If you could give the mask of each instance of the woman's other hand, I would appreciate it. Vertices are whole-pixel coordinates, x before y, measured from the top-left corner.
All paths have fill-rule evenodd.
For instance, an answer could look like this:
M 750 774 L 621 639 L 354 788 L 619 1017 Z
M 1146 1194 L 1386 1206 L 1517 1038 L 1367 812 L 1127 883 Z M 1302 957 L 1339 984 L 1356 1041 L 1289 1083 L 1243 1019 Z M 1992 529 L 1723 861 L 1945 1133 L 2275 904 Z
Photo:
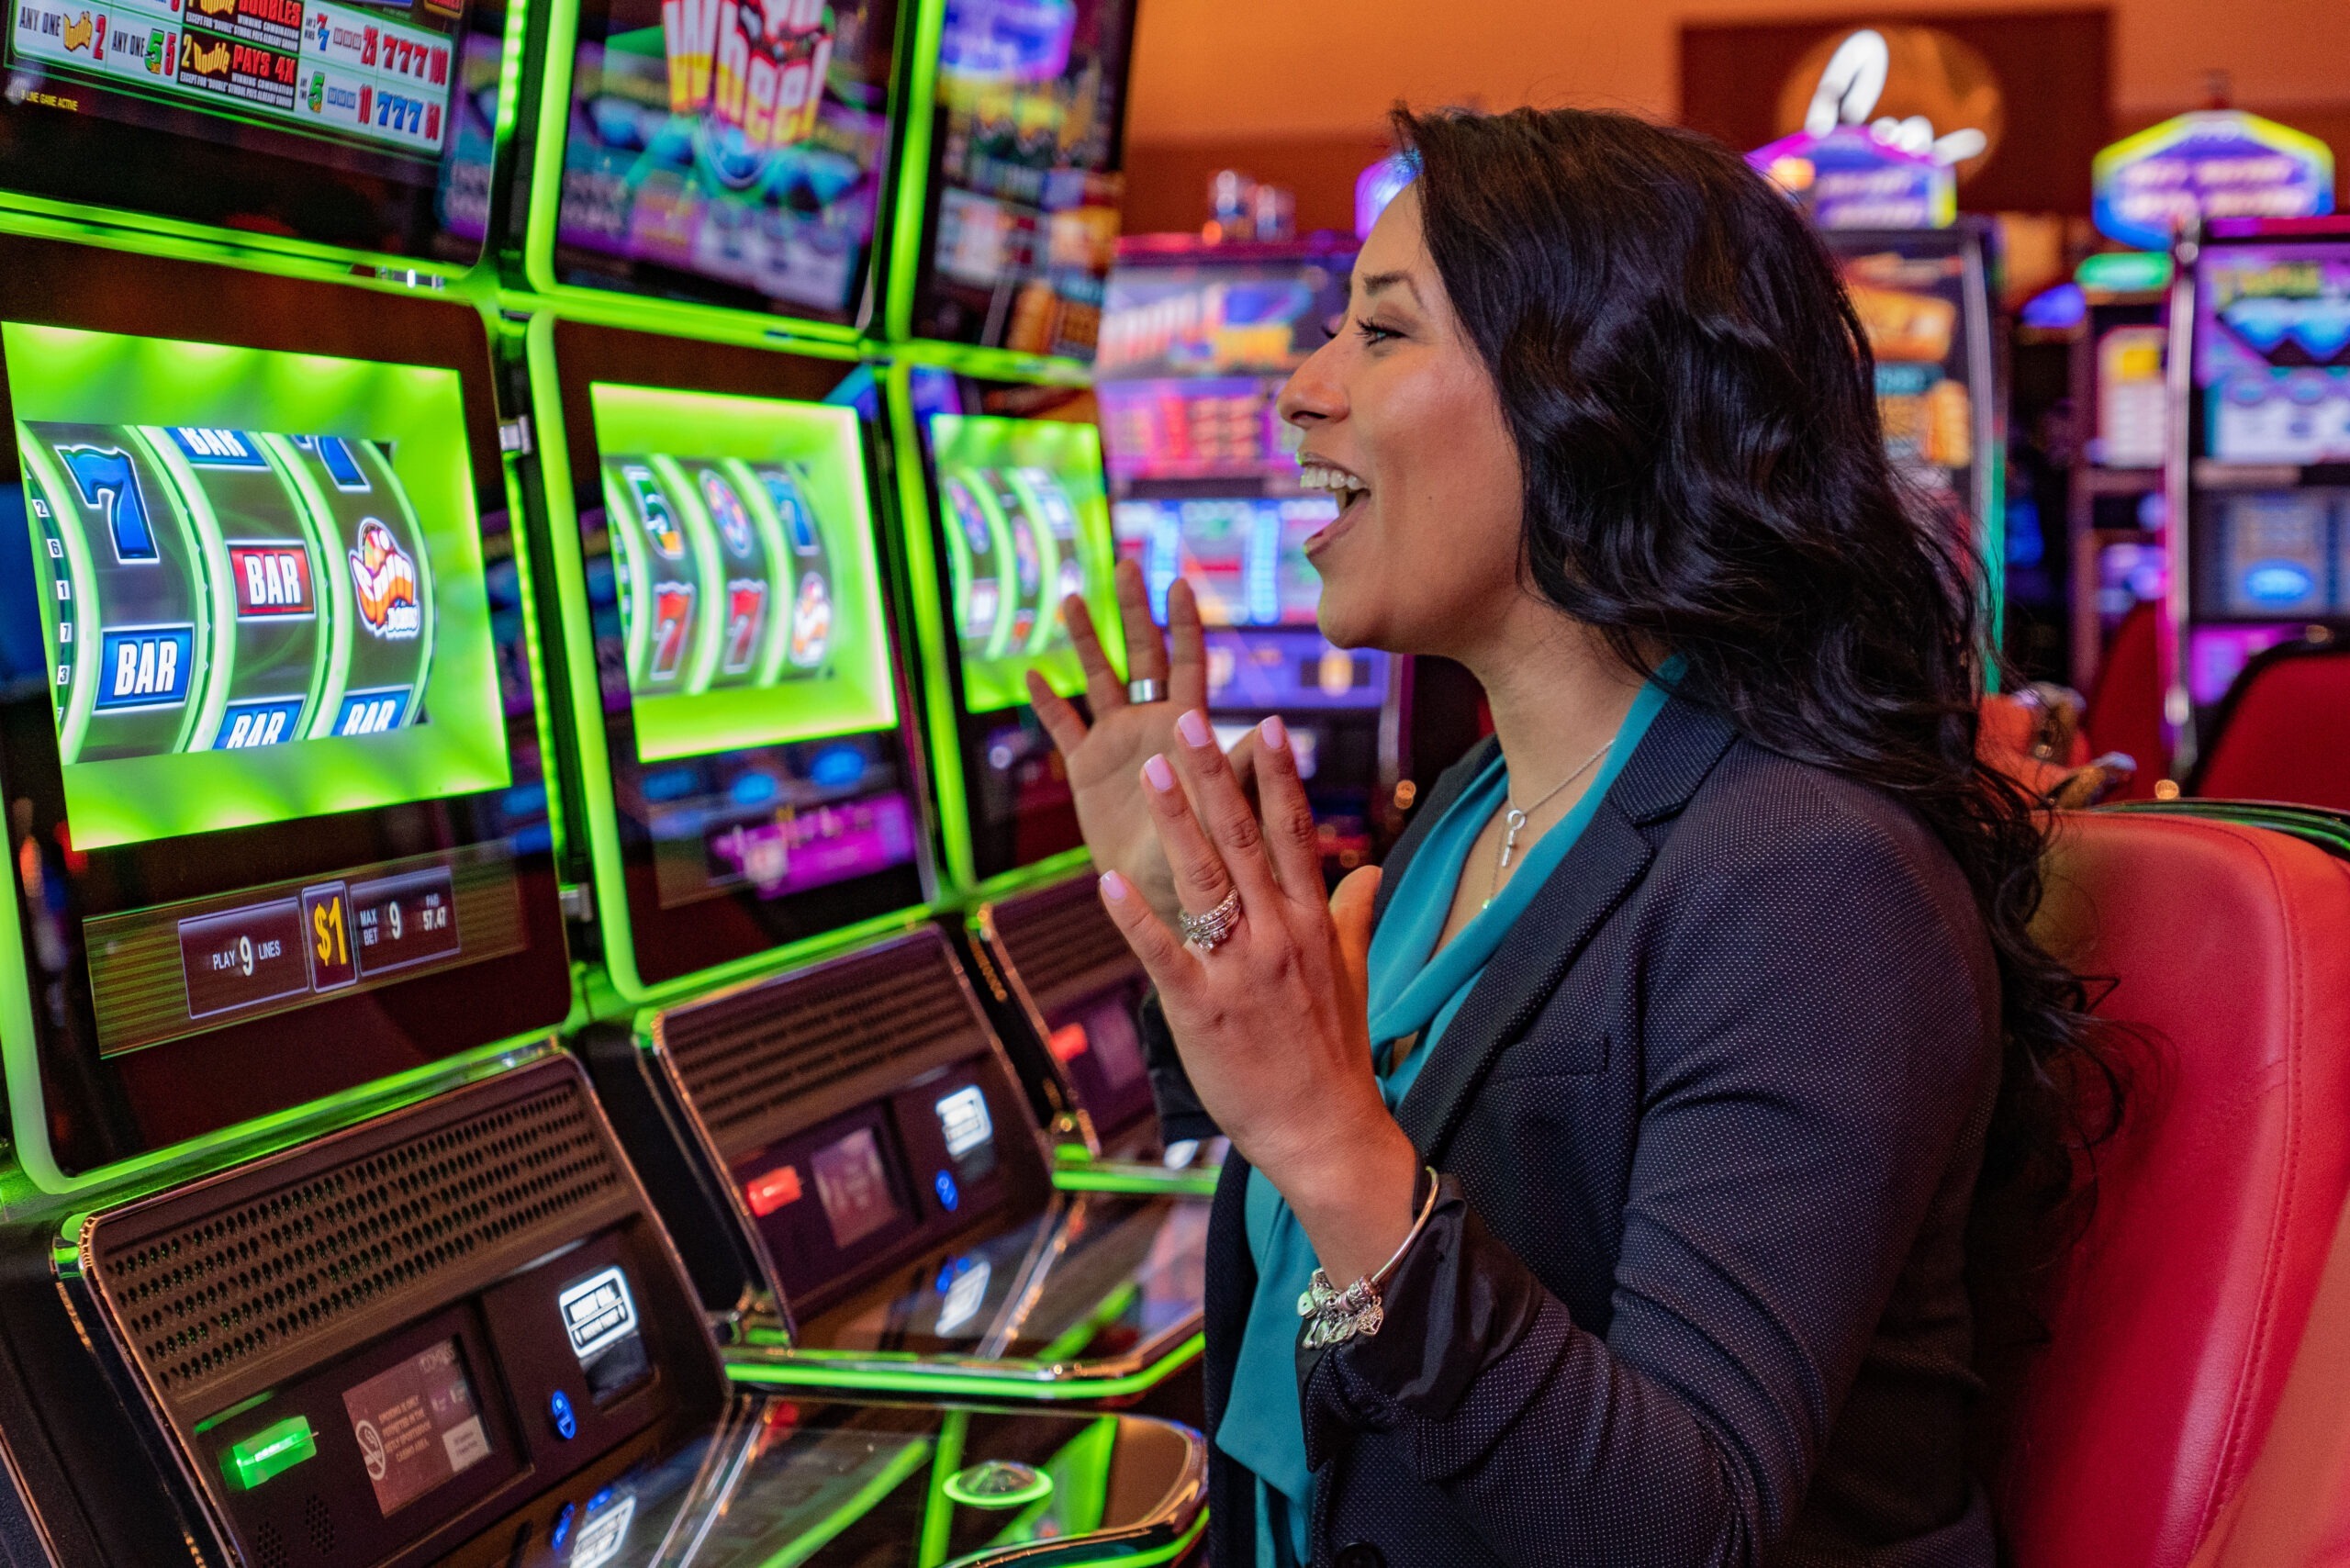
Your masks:
M 1238 1152 L 1269 1178 L 1297 1214 L 1331 1278 L 1343 1283 L 1379 1267 L 1409 1229 L 1417 1156 L 1381 1096 L 1370 1052 L 1365 980 L 1377 871 L 1357 871 L 1325 902 L 1316 831 L 1284 728 L 1276 718 L 1259 727 L 1255 766 L 1259 809 L 1254 809 L 1199 708 L 1184 707 L 1176 723 L 1173 747 L 1141 763 L 1139 785 L 1169 867 L 1179 908 L 1203 915 L 1237 891 L 1240 916 L 1227 936 L 1210 952 L 1185 943 L 1115 870 L 1102 879 L 1106 906 L 1149 972 L 1194 1092 Z
M 1091 724 L 1033 670 L 1026 677 L 1032 704 L 1063 757 L 1083 836 L 1097 870 L 1121 873 L 1164 921 L 1175 919 L 1175 889 L 1137 777 L 1145 757 L 1173 749 L 1176 715 L 1203 706 L 1207 693 L 1203 626 L 1190 585 L 1178 577 L 1168 593 L 1169 627 L 1163 632 L 1151 616 L 1145 577 L 1137 564 L 1122 560 L 1113 576 L 1131 678 L 1158 680 L 1165 698 L 1150 704 L 1129 700 L 1126 680 L 1112 667 L 1083 599 L 1073 595 L 1062 601 L 1062 614 L 1082 665 Z

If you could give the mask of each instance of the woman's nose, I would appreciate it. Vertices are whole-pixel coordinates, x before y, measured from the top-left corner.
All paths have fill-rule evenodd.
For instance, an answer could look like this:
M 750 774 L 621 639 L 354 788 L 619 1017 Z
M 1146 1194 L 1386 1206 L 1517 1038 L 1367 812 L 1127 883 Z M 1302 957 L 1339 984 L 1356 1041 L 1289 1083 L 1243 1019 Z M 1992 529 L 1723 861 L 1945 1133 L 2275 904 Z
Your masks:
M 1336 340 L 1320 347 L 1302 364 L 1284 385 L 1276 401 L 1277 415 L 1283 422 L 1304 429 L 1324 420 L 1341 417 L 1346 410 L 1346 398 L 1334 372 L 1333 354 Z

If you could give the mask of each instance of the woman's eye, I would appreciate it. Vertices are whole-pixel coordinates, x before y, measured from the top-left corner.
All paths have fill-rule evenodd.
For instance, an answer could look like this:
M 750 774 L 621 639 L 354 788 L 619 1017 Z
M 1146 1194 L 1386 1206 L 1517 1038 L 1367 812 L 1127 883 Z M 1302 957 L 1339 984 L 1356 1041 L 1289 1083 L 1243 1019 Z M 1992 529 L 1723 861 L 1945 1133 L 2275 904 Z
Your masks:
M 1357 320 L 1357 331 L 1366 343 L 1374 346 L 1397 336 L 1397 332 L 1369 320 Z

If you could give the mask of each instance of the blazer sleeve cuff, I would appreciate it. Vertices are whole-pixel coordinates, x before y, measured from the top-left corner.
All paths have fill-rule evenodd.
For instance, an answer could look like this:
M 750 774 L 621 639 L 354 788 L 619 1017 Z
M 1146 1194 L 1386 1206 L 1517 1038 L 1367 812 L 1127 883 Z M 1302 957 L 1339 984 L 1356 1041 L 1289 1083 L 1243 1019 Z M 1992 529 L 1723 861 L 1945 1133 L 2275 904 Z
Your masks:
M 1377 1335 L 1315 1350 L 1298 1346 L 1297 1361 L 1308 1463 L 1315 1472 L 1344 1449 L 1356 1430 L 1411 1430 L 1425 1475 L 1436 1481 L 1473 1467 L 1516 1418 L 1523 1400 L 1505 1392 L 1538 1390 L 1567 1350 L 1572 1328 L 1566 1310 L 1476 1218 L 1455 1178 L 1440 1176 L 1434 1211 L 1382 1294 L 1383 1323 Z

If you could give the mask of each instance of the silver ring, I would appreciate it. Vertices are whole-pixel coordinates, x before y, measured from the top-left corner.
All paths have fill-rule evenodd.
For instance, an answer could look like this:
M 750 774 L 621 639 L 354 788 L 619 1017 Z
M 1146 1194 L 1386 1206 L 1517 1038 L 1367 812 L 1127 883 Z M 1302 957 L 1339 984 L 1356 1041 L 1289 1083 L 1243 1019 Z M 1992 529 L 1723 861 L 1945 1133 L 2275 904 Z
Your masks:
M 1240 895 L 1236 886 L 1214 908 L 1204 913 L 1196 914 L 1187 911 L 1179 911 L 1179 921 L 1186 944 L 1203 954 L 1213 951 L 1228 938 L 1238 924 L 1240 914 Z
M 1130 702 L 1137 704 L 1155 703 L 1165 700 L 1165 683 L 1154 678 L 1139 678 L 1127 681 L 1126 694 Z

